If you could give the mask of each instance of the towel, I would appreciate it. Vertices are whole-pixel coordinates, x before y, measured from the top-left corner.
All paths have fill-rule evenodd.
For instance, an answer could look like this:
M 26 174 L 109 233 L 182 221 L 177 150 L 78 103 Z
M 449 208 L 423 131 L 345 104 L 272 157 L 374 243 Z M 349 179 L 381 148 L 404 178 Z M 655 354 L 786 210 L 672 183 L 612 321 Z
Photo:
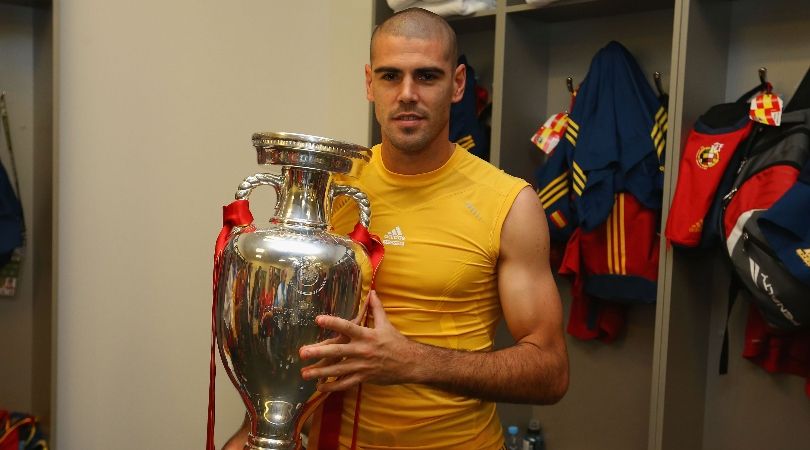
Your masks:
M 435 13 L 444 17 L 458 15 L 462 16 L 474 14 L 479 11 L 491 9 L 495 9 L 495 0 L 387 0 L 388 5 L 396 12 L 412 7 L 418 7 Z

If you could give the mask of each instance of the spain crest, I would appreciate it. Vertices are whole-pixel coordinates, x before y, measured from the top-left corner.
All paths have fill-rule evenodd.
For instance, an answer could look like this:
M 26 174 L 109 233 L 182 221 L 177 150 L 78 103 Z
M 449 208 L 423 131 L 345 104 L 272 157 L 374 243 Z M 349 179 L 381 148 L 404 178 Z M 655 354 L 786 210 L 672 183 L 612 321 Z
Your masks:
M 716 142 L 710 146 L 701 146 L 698 150 L 696 156 L 697 165 L 703 169 L 706 170 L 716 165 L 720 160 L 720 152 L 724 144 Z

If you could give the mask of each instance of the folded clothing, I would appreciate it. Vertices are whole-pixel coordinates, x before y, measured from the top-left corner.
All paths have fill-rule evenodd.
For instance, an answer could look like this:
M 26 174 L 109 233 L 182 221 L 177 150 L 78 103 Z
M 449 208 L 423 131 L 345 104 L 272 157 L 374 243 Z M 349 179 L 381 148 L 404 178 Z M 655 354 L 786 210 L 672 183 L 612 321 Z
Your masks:
M 395 11 L 399 11 L 413 6 L 418 3 L 441 3 L 447 1 L 445 0 L 386 0 L 390 8 Z
M 480 11 L 495 8 L 495 0 L 387 0 L 388 5 L 396 12 L 413 7 L 417 7 L 427 10 L 444 17 L 456 15 L 470 15 Z
M 539 7 L 545 6 L 558 0 L 526 0 L 527 4 Z

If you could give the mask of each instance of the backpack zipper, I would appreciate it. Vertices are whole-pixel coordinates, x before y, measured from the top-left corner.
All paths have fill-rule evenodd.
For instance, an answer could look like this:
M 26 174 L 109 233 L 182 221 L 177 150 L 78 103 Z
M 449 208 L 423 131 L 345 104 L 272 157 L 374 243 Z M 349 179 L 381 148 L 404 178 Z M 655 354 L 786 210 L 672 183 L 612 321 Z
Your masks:
M 768 255 L 769 257 L 773 258 L 777 261 L 779 261 L 778 255 L 764 242 L 760 239 L 751 235 L 748 231 L 743 231 L 742 235 L 743 243 L 743 249 L 744 251 L 749 241 L 754 244 L 762 251 Z

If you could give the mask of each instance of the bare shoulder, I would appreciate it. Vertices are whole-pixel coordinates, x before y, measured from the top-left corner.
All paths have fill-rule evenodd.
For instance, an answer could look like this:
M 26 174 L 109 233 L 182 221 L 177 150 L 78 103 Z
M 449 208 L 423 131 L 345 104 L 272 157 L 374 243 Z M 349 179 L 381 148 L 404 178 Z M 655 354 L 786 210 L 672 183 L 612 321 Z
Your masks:
M 541 204 L 533 189 L 527 186 L 518 193 L 511 207 L 503 225 L 501 236 L 501 257 L 508 257 L 521 255 L 526 256 L 535 255 L 539 253 L 544 254 L 548 252 L 549 242 L 547 221 Z

